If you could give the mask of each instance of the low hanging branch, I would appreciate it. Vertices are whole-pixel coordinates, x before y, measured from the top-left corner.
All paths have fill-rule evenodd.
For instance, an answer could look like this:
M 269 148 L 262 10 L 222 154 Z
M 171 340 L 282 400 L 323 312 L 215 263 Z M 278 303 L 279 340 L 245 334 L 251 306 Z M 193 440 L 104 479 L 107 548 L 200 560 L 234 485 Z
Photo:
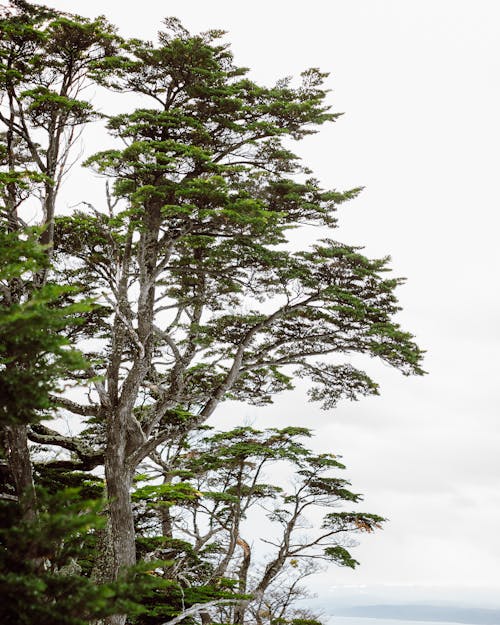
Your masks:
M 220 600 L 215 600 L 205 603 L 198 603 L 185 610 L 172 619 L 161 624 L 162 625 L 175 625 L 186 618 L 216 606 L 227 605 L 236 605 L 245 606 L 248 604 L 248 600 L 234 599 L 218 599 Z

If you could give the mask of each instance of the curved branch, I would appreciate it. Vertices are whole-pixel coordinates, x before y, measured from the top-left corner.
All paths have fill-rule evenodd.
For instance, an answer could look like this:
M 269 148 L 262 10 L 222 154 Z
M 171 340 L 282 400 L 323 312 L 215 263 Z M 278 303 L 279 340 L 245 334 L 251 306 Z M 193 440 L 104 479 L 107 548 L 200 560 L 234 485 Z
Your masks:
M 100 410 L 99 406 L 95 405 L 82 405 L 63 397 L 52 395 L 50 395 L 50 399 L 52 400 L 55 405 L 66 409 L 74 414 L 85 416 L 99 416 Z
M 204 406 L 199 415 L 200 420 L 204 421 L 211 416 L 223 396 L 234 384 L 240 374 L 246 350 L 254 337 L 259 331 L 273 324 L 273 322 L 289 313 L 305 306 L 318 297 L 318 293 L 314 293 L 305 299 L 292 305 L 287 304 L 281 307 L 262 321 L 250 328 L 239 345 L 233 360 L 233 364 L 229 370 L 225 379 L 217 388 L 211 397 Z
M 172 619 L 161 624 L 162 625 L 175 625 L 186 618 L 213 607 L 220 605 L 238 605 L 247 604 L 249 600 L 235 599 L 224 599 L 215 600 L 205 603 L 198 603 L 185 610 Z
M 104 463 L 104 450 L 95 450 L 86 443 L 76 437 L 65 436 L 56 431 L 41 424 L 32 424 L 28 431 L 28 439 L 34 442 L 45 445 L 52 445 L 61 447 L 76 454 L 79 459 L 71 460 L 53 460 L 37 464 L 40 466 L 72 470 L 91 470 Z

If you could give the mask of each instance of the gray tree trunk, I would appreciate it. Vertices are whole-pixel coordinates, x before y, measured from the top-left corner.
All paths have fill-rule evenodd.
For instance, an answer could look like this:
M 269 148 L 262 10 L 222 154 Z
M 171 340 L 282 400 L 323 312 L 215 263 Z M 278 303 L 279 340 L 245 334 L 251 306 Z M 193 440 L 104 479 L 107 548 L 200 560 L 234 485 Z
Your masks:
M 28 520 L 34 519 L 36 515 L 35 495 L 32 466 L 29 450 L 26 425 L 15 425 L 6 427 L 6 438 L 8 466 L 14 485 L 16 493 L 19 498 L 24 518 Z
M 111 549 L 113 557 L 111 577 L 113 581 L 118 579 L 130 567 L 136 564 L 135 534 L 133 512 L 130 491 L 132 483 L 133 471 L 128 465 L 126 459 L 126 416 L 123 412 L 118 410 L 115 415 L 110 417 L 108 427 L 108 442 L 105 459 L 105 472 L 108 500 Z M 108 617 L 105 621 L 106 625 L 125 625 L 126 619 L 126 614 L 119 614 Z

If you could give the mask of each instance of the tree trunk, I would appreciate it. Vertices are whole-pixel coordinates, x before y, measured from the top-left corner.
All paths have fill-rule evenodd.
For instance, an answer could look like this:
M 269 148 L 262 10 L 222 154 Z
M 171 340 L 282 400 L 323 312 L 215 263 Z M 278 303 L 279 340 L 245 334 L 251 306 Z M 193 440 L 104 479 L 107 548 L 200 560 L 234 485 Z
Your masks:
M 238 590 L 241 594 L 245 594 L 247 591 L 247 585 L 249 568 L 251 563 L 251 550 L 249 544 L 239 536 L 238 541 L 238 545 L 242 548 L 243 554 L 243 558 L 238 573 Z M 234 612 L 233 621 L 234 625 L 243 625 L 244 623 L 247 605 L 246 601 L 236 605 Z
M 103 504 L 105 507 L 100 514 L 106 519 L 106 524 L 95 532 L 97 544 L 97 558 L 91 573 L 91 579 L 100 584 L 107 582 L 113 578 L 114 564 L 114 553 L 111 526 L 109 515 L 107 487 L 105 487 L 103 495 Z
M 130 494 L 133 474 L 133 470 L 127 465 L 125 452 L 126 446 L 126 416 L 117 410 L 117 414 L 110 417 L 108 429 L 108 442 L 105 460 L 105 471 L 108 500 L 110 531 L 113 558 L 111 576 L 113 582 L 126 572 L 128 568 L 136 564 L 135 532 L 133 512 Z M 105 620 L 106 625 L 125 625 L 126 619 L 126 614 L 120 614 L 109 617 Z
M 9 471 L 13 481 L 16 493 L 19 499 L 24 518 L 28 520 L 34 519 L 36 515 L 36 505 L 32 465 L 28 446 L 27 425 L 13 425 L 6 428 L 7 459 Z
M 114 563 L 113 576 L 116 580 L 127 567 L 135 565 L 136 561 L 135 540 L 134 521 L 130 497 L 131 477 L 129 472 L 123 469 L 117 471 L 117 466 L 110 466 L 112 462 L 106 462 L 106 476 L 109 500 L 110 521 Z
M 173 521 L 172 516 L 170 512 L 170 507 L 164 506 L 159 507 L 159 512 L 162 530 L 162 536 L 168 538 L 173 538 Z M 172 476 L 168 475 L 164 477 L 163 484 L 171 484 L 172 480 Z
M 54 235 L 54 222 L 55 210 L 56 194 L 52 183 L 45 184 L 45 195 L 43 203 L 44 217 L 44 221 L 43 223 L 45 228 L 40 237 L 40 243 L 43 245 L 52 246 Z M 49 256 L 52 256 L 52 250 L 48 249 Z
M 200 611 L 199 614 L 201 618 L 202 625 L 210 625 L 213 623 L 213 619 L 211 617 L 210 613 L 206 611 Z

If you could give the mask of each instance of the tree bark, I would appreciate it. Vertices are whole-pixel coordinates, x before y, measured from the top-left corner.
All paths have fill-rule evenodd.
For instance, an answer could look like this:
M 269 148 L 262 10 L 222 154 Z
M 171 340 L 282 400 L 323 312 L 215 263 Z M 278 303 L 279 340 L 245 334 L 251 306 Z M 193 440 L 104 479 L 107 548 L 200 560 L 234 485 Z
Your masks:
M 240 593 L 245 594 L 247 591 L 247 585 L 249 568 L 251 563 L 251 550 L 249 544 L 243 539 L 240 536 L 237 541 L 243 552 L 243 558 L 238 573 L 238 589 Z M 236 625 L 243 625 L 247 606 L 247 602 L 242 602 L 235 607 L 233 619 L 233 623 Z
M 110 416 L 108 426 L 108 442 L 105 460 L 105 473 L 108 498 L 110 533 L 113 559 L 111 576 L 113 582 L 125 573 L 128 568 L 136 564 L 135 531 L 132 505 L 130 494 L 133 472 L 126 461 L 126 416 L 122 411 L 118 410 L 115 415 Z M 126 614 L 119 614 L 108 617 L 105 621 L 106 625 L 125 625 L 126 619 Z
M 16 493 L 19 499 L 24 518 L 30 520 L 34 519 L 36 515 L 36 503 L 33 476 L 32 464 L 29 451 L 26 425 L 13 425 L 6 427 L 6 436 L 8 467 L 13 481 Z
M 135 565 L 136 561 L 134 525 L 132 507 L 130 497 L 131 477 L 129 472 L 116 474 L 117 466 L 109 467 L 113 463 L 108 461 L 106 475 L 109 498 L 110 520 L 113 545 L 114 565 L 113 576 L 116 580 L 127 567 Z

